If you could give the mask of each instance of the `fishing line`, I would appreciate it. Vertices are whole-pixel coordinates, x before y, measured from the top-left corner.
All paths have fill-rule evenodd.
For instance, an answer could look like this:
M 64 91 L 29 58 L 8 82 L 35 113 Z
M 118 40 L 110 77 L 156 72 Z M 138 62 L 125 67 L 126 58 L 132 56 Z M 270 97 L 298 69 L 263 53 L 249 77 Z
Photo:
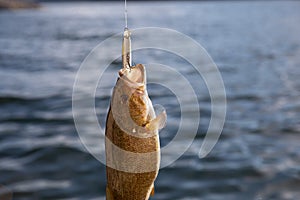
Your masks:
M 128 28 L 128 24 L 127 15 L 128 17 L 127 8 L 127 0 L 125 0 L 124 5 L 124 9 L 125 23 L 125 28 Z

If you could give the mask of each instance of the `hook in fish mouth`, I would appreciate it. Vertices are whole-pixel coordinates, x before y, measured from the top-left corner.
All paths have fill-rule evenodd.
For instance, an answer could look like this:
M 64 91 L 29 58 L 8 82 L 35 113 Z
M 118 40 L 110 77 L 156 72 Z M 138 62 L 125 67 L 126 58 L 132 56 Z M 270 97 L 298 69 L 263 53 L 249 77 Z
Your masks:
M 126 38 L 128 38 L 132 35 L 131 34 L 130 30 L 126 27 L 124 30 L 124 34 L 122 35 Z

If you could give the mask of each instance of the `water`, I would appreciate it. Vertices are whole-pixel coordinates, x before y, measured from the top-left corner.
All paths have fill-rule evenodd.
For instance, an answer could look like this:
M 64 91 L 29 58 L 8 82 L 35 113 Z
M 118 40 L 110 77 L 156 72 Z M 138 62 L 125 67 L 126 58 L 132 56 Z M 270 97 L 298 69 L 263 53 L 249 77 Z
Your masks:
M 300 195 L 300 122 L 299 66 L 300 62 L 300 29 L 297 25 L 300 21 L 300 3 L 295 1 L 282 2 L 163 2 L 129 2 L 128 7 L 129 16 L 128 21 L 129 27 L 140 27 L 151 26 L 173 28 L 186 34 L 202 44 L 210 54 L 218 66 L 224 80 L 228 99 L 226 123 L 220 140 L 209 156 L 201 160 L 196 156 L 210 117 L 210 100 L 204 85 L 200 85 L 199 101 L 201 109 L 201 122 L 195 142 L 184 156 L 170 166 L 161 170 L 156 183 L 156 195 L 151 199 L 212 199 L 298 199 Z M 86 151 L 81 144 L 74 125 L 71 106 L 72 89 L 76 73 L 82 61 L 99 42 L 123 29 L 123 3 L 72 3 L 44 4 L 41 10 L 4 11 L 0 13 L 0 170 L 0 184 L 13 193 L 14 199 L 105 199 L 105 167 Z M 168 124 L 161 137 L 161 145 L 166 145 L 176 133 L 180 116 L 176 97 L 166 89 L 153 85 L 148 88 L 153 101 L 166 106 L 169 115 Z M 136 63 L 154 60 L 177 67 L 178 61 L 163 53 L 149 50 L 135 54 Z M 96 99 L 98 116 L 101 124 L 105 122 L 105 114 L 109 100 L 109 92 L 105 95 L 98 91 Z M 113 85 L 120 63 L 116 62 L 107 73 L 108 88 Z M 183 68 L 182 72 L 194 82 L 193 73 Z

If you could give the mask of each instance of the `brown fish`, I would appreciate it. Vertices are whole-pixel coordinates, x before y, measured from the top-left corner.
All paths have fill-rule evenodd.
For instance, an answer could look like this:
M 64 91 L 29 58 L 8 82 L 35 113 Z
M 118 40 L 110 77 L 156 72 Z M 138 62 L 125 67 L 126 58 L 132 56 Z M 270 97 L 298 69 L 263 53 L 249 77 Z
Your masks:
M 106 200 L 148 200 L 151 194 L 154 194 L 154 182 L 158 174 L 160 162 L 160 148 L 158 130 L 164 126 L 166 121 L 166 115 L 165 111 L 161 112 L 156 118 L 151 101 L 148 96 L 146 88 L 146 76 L 145 67 L 141 64 L 130 67 L 125 67 L 119 71 L 119 77 L 113 91 L 110 108 L 108 113 L 106 125 L 106 169 L 107 177 Z

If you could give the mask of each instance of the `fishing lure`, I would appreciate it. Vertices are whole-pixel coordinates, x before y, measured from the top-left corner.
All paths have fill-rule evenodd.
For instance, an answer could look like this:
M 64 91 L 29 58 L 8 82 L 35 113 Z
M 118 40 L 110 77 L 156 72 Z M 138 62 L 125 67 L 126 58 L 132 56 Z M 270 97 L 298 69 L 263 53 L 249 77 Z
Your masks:
M 107 116 L 106 129 L 106 160 L 107 164 L 106 171 L 107 177 L 106 200 L 148 200 L 151 194 L 154 195 L 154 182 L 158 174 L 160 162 L 160 148 L 158 130 L 164 127 L 166 122 L 166 113 L 164 110 L 156 117 L 152 103 L 148 95 L 146 87 L 146 72 L 145 68 L 141 63 L 131 67 L 131 49 L 130 32 L 128 28 L 125 28 L 123 39 L 122 52 L 122 61 L 123 67 L 119 72 L 119 77 L 113 91 L 110 108 Z

